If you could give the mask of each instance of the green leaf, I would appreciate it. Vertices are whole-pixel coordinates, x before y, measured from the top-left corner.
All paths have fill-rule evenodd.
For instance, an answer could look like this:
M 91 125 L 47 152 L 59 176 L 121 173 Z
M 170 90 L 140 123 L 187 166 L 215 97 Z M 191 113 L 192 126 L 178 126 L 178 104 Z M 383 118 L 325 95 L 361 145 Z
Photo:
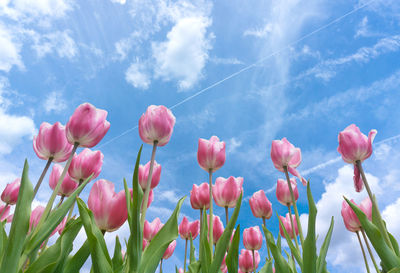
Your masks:
M 279 252 L 282 252 L 281 244 L 281 240 L 282 238 L 280 234 L 281 233 L 278 233 L 278 237 L 276 245 L 277 245 Z
M 326 261 L 325 261 L 327 253 L 331 239 L 334 225 L 334 218 L 332 215 L 330 226 L 327 233 L 325 237 L 325 239 L 321 247 L 319 255 L 317 259 L 317 272 L 319 273 L 323 273 L 326 266 Z
M 288 273 L 292 272 L 292 271 L 289 265 L 285 259 L 282 255 L 278 248 L 275 244 L 273 236 L 271 232 L 264 226 L 263 225 L 263 229 L 267 242 L 268 240 L 268 244 L 270 247 L 270 249 L 275 261 L 276 271 L 277 272 L 283 272 Z
M 122 272 L 123 260 L 121 249 L 121 245 L 118 236 L 116 236 L 115 244 L 114 253 L 112 260 L 112 264 L 113 270 L 114 273 L 121 272 Z
M 87 260 L 90 254 L 90 249 L 88 240 L 86 240 L 79 250 L 73 256 L 68 258 L 66 262 L 66 264 L 63 273 L 74 273 L 79 272 L 82 267 Z
M 211 266 L 209 270 L 209 273 L 217 273 L 219 270 L 224 257 L 227 250 L 229 246 L 230 240 L 231 237 L 238 217 L 241 205 L 242 196 L 241 192 L 240 196 L 237 201 L 236 204 L 234 211 L 222 235 L 218 241 L 216 246 L 213 260 Z
M 271 260 L 267 260 L 266 262 L 259 272 L 260 273 L 273 273 L 273 271 L 272 258 Z
M 392 269 L 387 273 L 400 273 L 400 268 L 396 267 L 398 268 L 394 268 Z
M 0 222 L 0 257 L 4 256 L 3 255 L 3 253 L 6 247 L 8 238 L 5 229 L 6 221 L 2 221 L 4 222 Z M 1 262 L 1 258 L 0 259 L 0 264 Z
M 209 269 L 209 267 L 211 263 L 211 252 L 209 242 L 207 237 L 208 233 L 207 213 L 205 211 L 203 214 L 203 218 L 201 223 L 200 236 L 200 241 L 199 245 L 200 251 L 200 260 L 202 271 L 202 272 L 207 273 Z
M 229 248 L 228 253 L 226 259 L 226 263 L 228 270 L 229 273 L 237 273 L 238 271 L 238 256 L 239 252 L 240 232 L 240 223 L 236 228 L 231 244 Z
M 279 224 L 283 231 L 288 245 L 293 255 L 301 268 L 303 267 L 303 261 L 299 251 L 293 243 L 288 232 L 287 232 L 286 228 L 283 224 L 278 214 L 278 218 Z
M 389 238 L 396 254 L 398 256 L 400 256 L 399 244 L 398 243 L 392 234 L 388 232 Z
M 111 259 L 108 252 L 103 235 L 96 225 L 94 220 L 93 213 L 88 209 L 83 201 L 78 197 L 77 202 L 79 211 L 87 237 L 89 244 L 90 251 L 92 259 L 92 264 L 93 268 L 96 273 L 112 273 Z
M 201 266 L 200 261 L 195 261 L 197 262 L 191 263 L 188 267 L 188 272 L 191 273 L 200 273 L 201 271 L 200 272 Z
M 309 273 L 315 273 L 317 268 L 316 263 L 317 259 L 316 248 L 316 238 L 315 229 L 317 210 L 315 203 L 312 196 L 310 182 L 308 182 L 307 187 L 307 195 L 309 208 L 308 227 L 307 235 L 304 241 L 303 250 L 303 264 L 302 271 Z
M 386 243 L 379 229 L 371 222 L 368 219 L 364 212 L 346 198 L 344 197 L 346 201 L 351 207 L 357 216 L 362 226 L 371 242 L 376 252 L 380 258 L 383 263 L 383 266 L 389 270 L 393 268 L 400 267 L 400 258 L 396 254 Z
M 170 243 L 178 237 L 178 215 L 183 202 L 186 197 L 182 197 L 179 201 L 174 211 L 166 223 L 151 241 L 143 253 L 141 261 L 138 272 L 141 273 L 150 273 L 155 272 L 165 251 Z
M 195 255 L 195 248 L 193 243 L 193 239 L 191 233 L 189 233 L 190 237 L 190 257 L 189 264 L 195 263 L 196 262 Z
M 31 209 L 31 204 L 33 197 L 33 189 L 28 177 L 28 173 L 29 167 L 26 159 L 25 161 L 19 193 L 14 215 L 5 250 L 2 258 L 2 262 L 0 272 L 5 273 L 14 273 L 18 271 L 18 267 L 22 267 L 28 255 L 21 256 L 25 239 L 28 232 Z

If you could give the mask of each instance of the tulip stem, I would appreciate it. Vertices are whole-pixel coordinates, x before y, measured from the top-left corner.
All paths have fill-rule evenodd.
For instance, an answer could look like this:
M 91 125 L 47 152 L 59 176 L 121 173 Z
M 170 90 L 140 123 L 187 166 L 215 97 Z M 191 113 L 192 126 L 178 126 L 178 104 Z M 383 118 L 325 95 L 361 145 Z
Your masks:
M 185 249 L 184 264 L 184 273 L 186 272 L 186 267 L 187 253 L 187 245 L 188 241 L 186 238 L 185 243 Z
M 162 269 L 162 265 L 163 259 L 161 259 L 160 262 L 160 271 L 158 272 L 162 273 L 163 272 Z
M 356 231 L 357 236 L 362 252 L 366 268 L 368 273 L 370 273 L 370 271 L 368 263 L 364 249 L 362 243 L 359 233 L 359 231 Z
M 58 202 L 57 208 L 60 207 L 61 203 L 62 204 L 65 197 L 64 193 L 63 196 L 62 194 L 59 202 L 59 204 Z
M 141 225 L 141 229 L 143 232 L 145 219 L 147 209 L 147 205 L 149 197 L 151 185 L 153 171 L 153 167 L 155 159 L 156 152 L 157 146 L 158 141 L 156 139 L 153 144 L 153 147 L 151 157 L 149 172 L 145 190 L 144 194 L 144 198 L 142 204 Z
M 200 235 L 199 233 L 200 239 L 200 244 L 202 241 L 202 235 L 203 225 L 202 227 L 203 219 L 203 208 L 201 208 L 200 211 Z M 199 247 L 199 257 L 200 261 L 202 257 L 202 249 L 203 248 Z M 204 208 L 205 210 L 205 207 Z
M 9 205 L 9 203 L 6 203 L 6 204 L 3 209 L 0 215 L 0 222 L 1 220 L 1 219 L 6 210 Z
M 35 197 L 44 178 L 53 160 L 53 157 L 50 157 L 47 162 L 44 169 L 43 169 L 42 173 L 39 178 L 35 186 L 34 191 L 33 198 Z
M 302 227 L 300 221 L 299 215 L 297 207 L 296 202 L 293 191 L 289 176 L 287 166 L 283 166 L 283 167 L 286 177 L 289 189 L 291 196 L 292 201 L 294 209 L 296 220 L 300 237 L 300 242 L 303 249 L 304 239 L 303 233 L 302 231 Z
M 372 207 L 377 218 L 377 221 L 378 227 L 383 235 L 387 245 L 393 250 L 395 250 L 394 249 L 391 242 L 386 228 L 379 210 L 377 202 L 369 186 L 360 160 L 356 160 L 356 166 L 358 169 L 362 177 L 365 187 L 372 202 Z
M 253 249 L 252 251 L 253 265 L 253 272 L 256 273 L 256 268 L 255 257 L 255 253 Z
M 361 231 L 363 237 L 369 253 L 372 261 L 377 272 L 378 273 L 380 273 L 380 271 L 378 267 L 375 259 L 372 252 L 369 244 L 368 241 L 367 237 L 364 230 L 362 228 Z
M 268 254 L 268 258 L 270 261 L 271 257 L 270 250 L 267 239 L 266 242 Z M 262 217 L 264 227 L 265 226 L 266 228 L 266 221 L 265 217 Z
M 296 247 L 299 251 L 299 247 L 298 243 L 295 229 L 293 220 L 292 215 L 290 204 L 288 204 L 288 208 L 290 219 L 291 226 L 292 230 L 292 234 L 288 234 L 290 235 L 288 236 L 293 235 L 296 246 Z
M 67 217 L 67 222 L 71 217 L 74 209 L 75 203 L 76 200 L 75 200 L 72 205 L 70 209 Z M 80 178 L 78 187 L 83 183 L 83 179 L 81 179 Z M 80 196 L 78 195 L 75 197 L 77 198 Z
M 211 254 L 213 254 L 213 206 L 212 187 L 212 169 L 210 169 L 209 172 L 209 196 L 210 200 L 209 213 L 209 233 L 209 242 L 210 246 Z M 214 255 L 211 255 L 211 261 L 213 256 Z
M 226 221 L 226 225 L 228 225 L 229 219 L 229 214 L 228 207 L 225 207 Z

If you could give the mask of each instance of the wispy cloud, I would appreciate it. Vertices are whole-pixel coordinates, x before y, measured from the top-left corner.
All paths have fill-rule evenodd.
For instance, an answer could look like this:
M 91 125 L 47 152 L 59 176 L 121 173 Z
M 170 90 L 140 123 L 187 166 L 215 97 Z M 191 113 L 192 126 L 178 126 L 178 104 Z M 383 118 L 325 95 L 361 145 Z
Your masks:
M 273 25 L 270 23 L 266 23 L 264 27 L 261 28 L 251 29 L 246 30 L 243 34 L 245 36 L 253 36 L 259 38 L 265 37 L 268 34 L 272 32 Z
M 61 91 L 54 91 L 50 93 L 49 93 L 43 103 L 44 108 L 47 113 L 53 112 L 58 113 L 59 113 L 66 109 L 67 107 L 67 103 L 65 99 L 64 99 Z

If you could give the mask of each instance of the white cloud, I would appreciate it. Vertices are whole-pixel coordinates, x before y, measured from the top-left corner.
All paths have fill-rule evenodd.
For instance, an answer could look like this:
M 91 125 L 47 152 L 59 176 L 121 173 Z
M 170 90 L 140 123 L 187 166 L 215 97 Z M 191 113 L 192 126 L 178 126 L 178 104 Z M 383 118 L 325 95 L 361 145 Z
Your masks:
M 245 31 L 243 35 L 246 36 L 253 36 L 259 38 L 265 37 L 266 36 L 270 33 L 271 33 L 273 25 L 271 23 L 267 23 L 263 28 L 249 29 Z
M 167 81 L 174 80 L 178 80 L 179 89 L 188 89 L 198 82 L 202 75 L 202 71 L 208 58 L 208 52 L 211 48 L 211 36 L 207 34 L 207 29 L 212 22 L 209 18 L 202 16 L 196 17 L 187 17 L 180 19 L 167 35 L 167 41 L 163 42 L 156 42 L 152 44 L 153 56 L 156 61 L 155 70 L 155 76 L 160 77 Z
M 244 63 L 236 58 L 225 58 L 215 57 L 211 57 L 209 60 L 209 61 L 218 65 L 220 64 L 225 65 L 231 65 L 244 64 Z
M 48 54 L 57 53 L 58 57 L 71 59 L 77 55 L 78 51 L 77 46 L 74 40 L 70 37 L 69 31 L 65 30 L 66 31 L 58 31 L 51 33 L 43 35 L 35 34 L 32 37 L 34 41 L 32 47 L 36 52 L 38 57 L 41 58 Z
M 168 190 L 164 191 L 158 191 L 156 192 L 157 196 L 157 200 L 158 199 L 162 201 L 164 200 L 172 203 L 175 204 L 179 201 L 180 198 L 177 193 L 173 190 Z
M 16 9 L 17 11 L 25 14 L 28 16 L 32 16 L 39 17 L 44 16 L 59 17 L 63 17 L 71 8 L 71 1 L 67 0 L 16 0 L 12 2 L 12 7 Z
M 358 25 L 357 28 L 357 30 L 355 35 L 356 39 L 358 37 L 365 37 L 369 36 L 368 23 L 368 18 L 369 17 L 365 16 Z
M 234 153 L 237 149 L 237 148 L 241 147 L 242 143 L 242 141 L 238 140 L 238 139 L 234 137 L 230 139 L 229 138 L 227 145 L 227 149 L 228 147 L 227 152 L 230 153 Z
M 12 29 L 8 28 L 0 23 L 0 70 L 7 72 L 14 66 L 16 66 L 21 69 L 25 68 L 24 67 L 20 55 L 21 45 L 10 32 Z
M 67 103 L 65 99 L 63 98 L 62 93 L 61 91 L 54 91 L 50 93 L 49 93 L 46 98 L 43 104 L 43 106 L 46 112 L 48 113 L 52 112 L 59 113 L 66 109 L 67 107 Z
M 125 80 L 136 88 L 143 89 L 148 89 L 149 86 L 151 82 L 150 76 L 148 72 L 145 64 L 141 63 L 137 60 L 136 62 L 131 64 L 125 74 Z
M 126 3 L 126 0 L 111 0 L 111 2 L 116 3 L 123 5 Z

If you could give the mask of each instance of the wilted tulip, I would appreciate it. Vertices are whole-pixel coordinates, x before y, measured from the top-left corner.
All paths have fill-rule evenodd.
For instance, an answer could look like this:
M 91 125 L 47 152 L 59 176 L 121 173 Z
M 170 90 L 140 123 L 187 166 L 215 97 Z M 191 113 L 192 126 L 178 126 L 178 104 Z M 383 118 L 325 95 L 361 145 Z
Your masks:
M 208 172 L 212 171 L 213 172 L 217 170 L 222 167 L 225 162 L 225 142 L 220 142 L 218 136 L 213 136 L 208 140 L 200 138 L 199 140 L 197 156 L 198 162 L 201 168 Z
M 176 245 L 176 240 L 175 240 L 171 242 L 168 247 L 164 253 L 163 257 L 161 258 L 163 259 L 167 259 L 171 257 L 175 249 Z
M 72 159 L 71 164 L 68 170 L 70 177 L 76 181 L 84 181 L 88 178 L 93 174 L 91 180 L 97 178 L 101 171 L 104 155 L 99 151 L 92 151 L 86 148 L 80 153 L 74 155 Z
M 216 244 L 219 239 L 222 235 L 224 231 L 224 226 L 219 216 L 213 215 L 213 243 Z M 208 214 L 207 222 L 209 225 L 209 221 L 210 217 Z
M 278 179 L 276 189 L 276 196 L 278 200 L 281 204 L 286 206 L 290 205 L 294 205 L 293 204 L 289 188 L 287 181 L 282 179 Z M 299 191 L 298 193 L 297 183 L 295 178 L 291 178 L 290 181 L 294 196 L 296 202 L 299 197 Z
M 272 205 L 271 203 L 266 196 L 264 191 L 262 190 L 258 190 L 260 191 L 255 192 L 249 200 L 250 207 L 254 216 L 258 218 L 268 219 L 271 218 L 272 214 Z
M 68 196 L 73 193 L 78 186 L 78 183 L 72 179 L 71 178 L 67 172 L 61 184 L 61 185 L 57 194 L 63 196 Z M 49 183 L 50 187 L 54 190 L 62 173 L 63 169 L 63 167 L 57 164 L 56 163 L 53 167 L 52 171 L 49 178 Z
M 197 237 L 200 231 L 200 224 L 199 220 L 193 221 L 194 222 L 189 222 L 185 215 L 178 227 L 178 231 L 181 238 L 186 240 L 190 240 L 190 235 L 191 235 L 193 240 Z
M 1 195 L 1 200 L 7 204 L 9 205 L 13 205 L 17 203 L 20 186 L 20 182 L 21 180 L 22 179 L 18 178 L 11 183 L 7 184 Z
M 236 177 L 231 176 L 226 179 L 222 177 L 218 177 L 215 182 L 215 185 L 213 185 L 213 197 L 217 205 L 221 207 L 226 207 L 231 208 L 235 207 L 238 199 L 243 191 L 243 177 Z
M 66 134 L 68 141 L 72 144 L 79 143 L 79 146 L 84 147 L 90 148 L 98 144 L 108 131 L 110 127 L 110 123 L 106 120 L 107 116 L 107 111 L 100 109 L 95 107 L 89 103 L 83 103 L 77 107 L 73 114 L 66 125 Z
M 260 256 L 257 250 L 254 251 L 255 261 L 255 267 L 254 267 L 253 262 L 253 255 L 251 250 L 242 249 L 240 254 L 239 257 L 239 267 L 242 272 L 253 272 L 254 268 L 255 268 L 257 268 L 260 262 Z
M 290 217 L 289 212 L 288 214 L 287 212 L 286 217 L 280 216 L 279 217 L 286 230 L 290 237 L 292 239 L 299 234 L 298 230 L 297 223 L 295 215 L 292 215 L 292 218 L 295 231 L 295 236 L 292 229 Z M 285 237 L 284 232 L 281 226 L 282 225 L 279 225 L 281 237 Z
M 147 186 L 148 175 L 149 175 L 150 162 L 146 163 L 148 164 L 143 165 L 139 165 L 138 180 L 140 185 L 143 190 L 145 190 Z M 152 175 L 151 184 L 150 188 L 152 189 L 156 187 L 158 184 L 160 180 L 161 172 L 161 165 L 154 161 L 153 167 L 153 171 Z
M 143 238 L 150 242 L 158 232 L 163 226 L 163 225 L 158 217 L 151 222 L 151 223 L 146 220 L 144 224 L 143 234 Z
M 258 226 L 254 226 L 256 227 L 251 227 L 243 230 L 243 243 L 246 249 L 251 250 L 259 250 L 261 247 L 263 238 L 260 230 Z
M 190 202 L 193 209 L 204 209 L 202 208 L 208 209 L 210 205 L 209 187 L 209 183 L 203 183 L 198 186 L 194 183 L 192 189 L 190 192 Z

